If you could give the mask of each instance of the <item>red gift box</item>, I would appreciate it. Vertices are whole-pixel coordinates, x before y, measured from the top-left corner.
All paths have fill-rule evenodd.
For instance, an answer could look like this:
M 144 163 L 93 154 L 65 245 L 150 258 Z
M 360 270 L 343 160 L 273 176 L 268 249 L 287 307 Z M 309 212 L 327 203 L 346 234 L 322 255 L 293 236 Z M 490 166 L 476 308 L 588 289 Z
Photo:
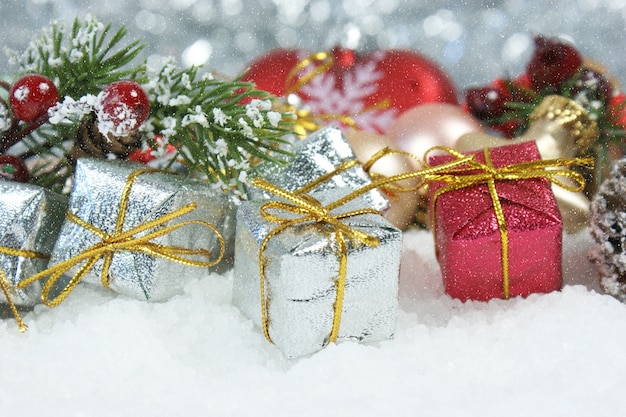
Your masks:
M 439 181 L 429 183 L 429 193 L 431 200 L 437 195 L 432 215 L 436 249 L 446 291 L 450 296 L 464 300 L 485 300 L 518 296 L 526 296 L 532 293 L 545 293 L 560 289 L 562 285 L 561 255 L 562 251 L 562 222 L 559 210 L 548 180 L 544 178 L 510 180 L 495 180 L 494 184 L 506 227 L 505 236 L 501 234 L 494 203 L 488 184 L 484 183 L 436 194 L 446 184 Z M 516 163 L 541 160 L 534 141 L 466 153 L 475 156 L 477 162 L 485 163 L 487 152 L 493 168 L 500 168 Z M 453 155 L 436 155 L 429 159 L 430 166 L 434 166 L 455 160 Z M 465 175 L 471 172 L 465 171 L 457 175 Z

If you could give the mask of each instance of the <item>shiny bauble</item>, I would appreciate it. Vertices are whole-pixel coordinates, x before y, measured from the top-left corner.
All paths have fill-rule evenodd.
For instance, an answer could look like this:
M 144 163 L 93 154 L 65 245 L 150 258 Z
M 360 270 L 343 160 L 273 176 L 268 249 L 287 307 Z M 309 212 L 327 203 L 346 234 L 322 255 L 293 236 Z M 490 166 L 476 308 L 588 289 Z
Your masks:
M 545 98 L 537 107 L 530 116 L 528 129 L 523 135 L 510 139 L 493 136 L 485 133 L 471 133 L 463 136 L 457 142 L 455 148 L 462 152 L 500 146 L 529 141 L 535 141 L 542 159 L 572 158 L 580 155 L 599 139 L 599 131 L 596 122 L 592 120 L 586 110 L 573 101 L 562 96 L 553 95 Z M 557 186 L 552 186 L 553 191 L 562 215 L 564 228 L 567 233 L 575 233 L 587 226 L 590 218 L 589 205 L 589 199 L 581 192 L 576 193 L 565 190 Z M 569 180 L 564 178 L 564 183 Z
M 460 137 L 468 133 L 484 131 L 480 122 L 466 112 L 459 106 L 446 103 L 430 103 L 417 106 L 405 112 L 396 119 L 389 129 L 386 135 L 394 147 L 413 154 L 421 160 L 427 150 L 434 146 L 445 146 L 453 148 Z M 420 168 L 420 164 L 416 164 L 414 168 Z
M 386 219 L 401 230 L 406 230 L 410 225 L 415 223 L 419 212 L 424 205 L 424 196 L 418 191 L 405 192 L 391 191 L 383 188 L 379 190 L 389 199 L 390 208 L 385 215 Z M 370 132 L 352 131 L 345 132 L 345 136 L 352 148 L 357 158 L 361 163 L 365 163 L 377 152 L 386 146 L 392 148 L 392 145 L 385 136 Z M 400 154 L 390 154 L 377 161 L 371 168 L 370 174 L 379 174 L 387 177 L 404 173 L 414 170 L 410 157 Z M 410 187 L 415 185 L 418 180 L 405 180 L 397 184 L 403 187 Z
M 418 105 L 433 102 L 458 103 L 456 89 L 447 74 L 435 63 L 421 54 L 407 50 L 382 50 L 361 54 L 349 49 L 335 48 L 330 51 L 314 54 L 304 50 L 288 49 L 273 50 L 251 62 L 243 80 L 254 82 L 259 89 L 287 99 L 290 94 L 298 95 L 301 105 L 325 123 L 339 122 L 343 127 L 380 133 L 384 133 L 397 116 Z M 353 123 L 347 123 L 341 116 L 351 117 Z
M 297 49 L 274 49 L 253 60 L 249 65 L 242 79 L 244 81 L 253 82 L 259 90 L 266 91 L 278 97 L 285 96 L 287 88 L 287 80 L 291 72 L 301 60 L 305 58 L 308 54 L 304 51 Z

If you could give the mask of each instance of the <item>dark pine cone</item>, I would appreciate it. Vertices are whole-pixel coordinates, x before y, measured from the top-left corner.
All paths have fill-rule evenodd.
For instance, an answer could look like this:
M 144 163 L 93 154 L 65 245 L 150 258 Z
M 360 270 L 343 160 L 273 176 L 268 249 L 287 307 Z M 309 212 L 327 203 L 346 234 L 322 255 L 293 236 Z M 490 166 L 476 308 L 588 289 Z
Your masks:
M 591 233 L 597 244 L 591 255 L 593 261 L 599 266 L 600 276 L 600 284 L 604 290 L 622 301 L 626 303 L 626 157 L 613 163 L 610 177 L 602 183 L 591 204 Z
M 104 135 L 98 130 L 97 119 L 95 113 L 91 113 L 81 124 L 76 133 L 71 155 L 72 162 L 81 157 L 107 158 L 111 154 L 115 155 L 119 159 L 125 159 L 134 151 L 141 147 L 141 137 L 140 133 L 136 131 L 124 136 Z

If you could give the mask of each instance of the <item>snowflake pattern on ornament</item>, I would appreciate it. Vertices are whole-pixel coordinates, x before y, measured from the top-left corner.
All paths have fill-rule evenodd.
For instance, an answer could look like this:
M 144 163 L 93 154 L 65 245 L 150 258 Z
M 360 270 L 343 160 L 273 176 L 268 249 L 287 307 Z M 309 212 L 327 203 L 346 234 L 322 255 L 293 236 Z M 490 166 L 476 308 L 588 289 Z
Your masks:
M 370 132 L 385 132 L 397 116 L 397 109 L 384 107 L 384 102 L 379 106 L 366 106 L 366 100 L 378 90 L 378 82 L 384 77 L 384 73 L 377 70 L 378 62 L 384 58 L 384 53 L 374 54 L 374 59 L 355 64 L 350 70 L 346 72 L 340 84 L 332 71 L 325 71 L 314 77 L 300 88 L 299 92 L 306 97 L 303 101 L 305 105 L 313 114 L 326 116 L 330 125 L 346 126 L 338 116 L 349 116 L 354 122 L 357 129 Z

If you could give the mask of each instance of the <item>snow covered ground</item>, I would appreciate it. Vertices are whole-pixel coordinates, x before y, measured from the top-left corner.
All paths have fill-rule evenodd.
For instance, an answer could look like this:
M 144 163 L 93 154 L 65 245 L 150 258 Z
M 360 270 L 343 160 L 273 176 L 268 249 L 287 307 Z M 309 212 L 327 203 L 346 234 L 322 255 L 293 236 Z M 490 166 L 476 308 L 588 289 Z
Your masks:
M 626 343 L 626 306 L 599 291 L 594 268 L 587 262 L 586 254 L 593 243 L 587 231 L 564 239 L 565 288 L 560 292 L 519 299 L 461 303 L 444 295 L 430 233 L 423 231 L 407 232 L 401 278 L 401 307 L 395 339 L 374 345 L 340 343 L 308 357 L 288 361 L 231 303 L 232 273 L 194 279 L 182 294 L 165 303 L 148 304 L 116 296 L 101 288 L 80 285 L 63 304 L 53 309 L 41 306 L 24 316 L 30 331 L 20 335 L 13 319 L 0 320 L 0 416 L 160 416 L 437 416 L 569 416 L 615 417 L 626 413 L 626 362 L 622 357 Z
M 562 291 L 520 299 L 460 303 L 444 295 L 430 233 L 412 232 L 406 235 L 396 338 L 376 345 L 342 343 L 305 358 L 289 361 L 231 304 L 232 277 L 229 273 L 199 278 L 190 283 L 183 294 L 165 303 L 148 304 L 116 296 L 102 288 L 80 286 L 55 310 L 40 306 L 24 316 L 30 331 L 21 335 L 5 310 L 0 325 L 0 417 L 149 416 L 250 416 L 295 417 L 320 416 L 571 417 L 614 417 L 626 415 L 626 361 L 621 356 L 626 345 L 626 306 L 599 291 L 595 272 L 585 256 L 592 243 L 587 231 L 565 238 L 564 263 L 566 285 Z M 204 46 L 207 67 L 232 75 L 242 70 L 249 61 L 270 48 L 295 46 L 324 51 L 357 30 L 363 48 L 409 48 L 419 50 L 441 63 L 461 89 L 507 73 L 518 74 L 532 48 L 530 32 L 573 38 L 586 56 L 604 64 L 623 83 L 626 78 L 624 0 L 546 1 L 369 0 L 359 1 L 206 0 L 136 1 L 2 0 L 1 5 L 3 45 L 20 50 L 54 18 L 71 19 L 93 11 L 101 20 L 127 24 L 132 38 L 143 37 L 149 54 L 175 54 L 183 63 L 194 45 Z M 7 59 L 0 61 L 1 70 L 6 73 Z

